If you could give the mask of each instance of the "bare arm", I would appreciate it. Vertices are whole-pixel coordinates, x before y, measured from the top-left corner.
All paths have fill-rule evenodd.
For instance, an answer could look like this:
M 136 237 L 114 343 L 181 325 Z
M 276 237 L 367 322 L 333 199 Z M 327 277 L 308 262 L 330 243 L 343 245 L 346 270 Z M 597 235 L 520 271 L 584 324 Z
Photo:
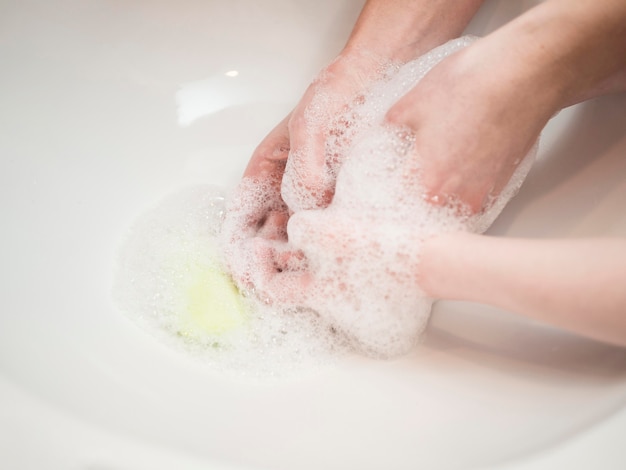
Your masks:
M 278 147 L 283 150 L 275 153 L 288 160 L 282 187 L 283 197 L 292 210 L 297 210 L 324 207 L 330 201 L 334 187 L 334 181 L 326 181 L 323 174 L 325 161 L 324 144 L 329 132 L 328 125 L 338 113 L 348 106 L 374 82 L 381 79 L 386 69 L 392 64 L 401 64 L 416 58 L 432 48 L 460 34 L 466 26 L 483 0 L 384 0 L 368 0 L 365 5 L 344 48 L 333 62 L 326 67 L 307 89 L 303 97 L 283 125 L 286 129 L 277 133 L 283 138 Z M 255 152 L 246 175 L 251 175 L 253 169 L 258 167 L 257 160 L 264 158 L 263 153 Z
M 532 147 L 542 129 L 550 118 L 563 107 L 597 94 L 616 90 L 617 83 L 612 83 L 626 65 L 626 3 L 622 0 L 549 0 L 528 11 L 489 35 L 443 61 L 426 75 L 423 80 L 389 110 L 387 118 L 392 124 L 413 129 L 416 139 L 414 154 L 415 166 L 420 169 L 426 194 L 433 202 L 462 201 L 474 212 L 480 212 L 493 197 L 497 196 L 510 179 L 517 165 Z
M 471 91 L 480 94 L 483 113 L 480 122 L 490 122 L 497 133 L 479 135 L 496 137 L 468 153 L 470 146 L 454 138 L 449 141 L 459 144 L 466 169 L 453 160 L 440 160 L 432 174 L 439 174 L 438 186 L 468 198 L 481 195 L 475 178 L 455 179 L 455 173 L 489 176 L 483 185 L 486 189 L 495 181 L 507 182 L 514 165 L 500 166 L 498 172 L 491 174 L 486 170 L 495 162 L 504 157 L 512 161 L 520 156 L 511 147 L 517 145 L 523 150 L 528 141 L 532 141 L 550 116 L 561 107 L 600 94 L 623 89 L 624 70 L 626 66 L 626 2 L 619 0 L 551 0 L 541 4 L 477 43 L 462 60 L 461 65 L 481 63 L 489 72 Z M 427 240 L 422 248 L 421 286 L 433 297 L 475 301 L 497 306 L 598 339 L 626 346 L 626 239 L 546 240 L 505 239 L 466 234 L 453 234 Z M 461 126 L 454 126 L 449 136 L 459 137 Z M 476 142 L 480 126 L 473 126 L 472 138 Z M 525 134 L 529 137 L 517 144 L 515 139 Z M 495 116 L 499 119 L 488 120 L 484 116 Z M 437 155 L 447 155 L 442 150 Z
M 424 243 L 420 268 L 422 286 L 432 297 L 479 302 L 496 306 L 597 339 L 626 346 L 626 239 L 613 238 L 544 240 L 500 238 L 467 234 L 449 234 L 429 239 Z
M 498 42 L 511 43 L 517 41 L 520 47 L 511 56 L 522 60 L 522 65 L 532 70 L 533 78 L 559 88 L 561 101 L 557 105 L 563 106 L 602 94 L 626 90 L 626 3 L 622 0 L 580 0 L 573 2 L 566 0 L 549 0 L 537 6 L 501 28 L 489 37 L 491 43 L 487 48 L 495 51 Z M 520 69 L 516 72 L 524 76 L 524 71 Z
M 461 2 L 454 0 L 368 0 L 361 13 L 346 44 L 346 51 L 363 48 L 373 51 L 381 55 L 401 61 L 407 61 L 417 57 L 452 38 L 461 34 L 484 0 L 465 0 Z
M 483 0 L 368 0 L 343 50 L 309 87 L 294 110 L 274 128 L 258 146 L 251 157 L 235 200 L 226 216 L 224 236 L 233 240 L 235 254 L 231 258 L 243 258 L 258 245 L 263 245 L 263 240 L 269 238 L 285 241 L 286 224 L 289 214 L 282 200 L 289 200 L 281 192 L 281 185 L 291 187 L 291 193 L 296 195 L 291 201 L 292 209 L 307 207 L 323 207 L 328 203 L 334 191 L 334 182 L 324 180 L 325 140 L 328 136 L 328 126 L 335 114 L 340 113 L 373 82 L 381 78 L 381 65 L 405 62 L 459 34 L 470 20 Z M 318 111 L 324 114 L 317 124 L 307 123 L 306 114 L 319 95 L 327 99 L 323 106 L 318 106 Z M 238 281 L 248 277 L 249 267 L 238 269 L 231 265 L 232 273 Z

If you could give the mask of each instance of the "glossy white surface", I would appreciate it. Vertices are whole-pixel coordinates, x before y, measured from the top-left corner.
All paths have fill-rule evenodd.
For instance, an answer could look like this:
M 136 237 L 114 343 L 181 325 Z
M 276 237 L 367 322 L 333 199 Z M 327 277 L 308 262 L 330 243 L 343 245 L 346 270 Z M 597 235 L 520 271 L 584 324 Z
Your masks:
M 436 307 L 425 343 L 405 358 L 384 362 L 355 357 L 305 378 L 262 385 L 244 384 L 210 374 L 201 364 L 156 342 L 122 317 L 111 304 L 110 292 L 116 245 L 133 218 L 175 189 L 199 181 L 229 186 L 236 182 L 254 146 L 294 103 L 316 71 L 339 50 L 360 8 L 360 2 L 328 0 L 218 1 L 0 1 L 0 203 L 2 208 L 0 326 L 0 463 L 3 468 L 157 469 L 164 468 L 360 468 L 448 468 L 497 467 L 519 469 L 560 468 L 625 468 L 622 437 L 626 427 L 626 352 L 579 338 L 501 311 L 477 305 L 443 302 Z M 490 233 L 505 236 L 541 236 L 626 235 L 626 96 L 600 99 L 560 113 L 546 129 L 539 160 L 523 188 L 493 227 Z M 486 33 L 534 2 L 488 2 L 469 30 L 477 35 Z

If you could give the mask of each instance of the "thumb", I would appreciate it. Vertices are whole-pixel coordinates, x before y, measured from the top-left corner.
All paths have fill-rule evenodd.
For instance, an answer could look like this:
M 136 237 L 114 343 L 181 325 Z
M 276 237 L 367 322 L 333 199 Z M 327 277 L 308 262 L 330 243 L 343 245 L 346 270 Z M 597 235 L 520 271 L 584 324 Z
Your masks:
M 290 143 L 288 123 L 291 115 L 290 114 L 279 123 L 263 140 L 255 149 L 244 173 L 244 177 L 247 177 L 264 180 L 269 177 L 275 178 L 279 180 L 283 173 L 285 162 L 287 159 L 290 147 Z

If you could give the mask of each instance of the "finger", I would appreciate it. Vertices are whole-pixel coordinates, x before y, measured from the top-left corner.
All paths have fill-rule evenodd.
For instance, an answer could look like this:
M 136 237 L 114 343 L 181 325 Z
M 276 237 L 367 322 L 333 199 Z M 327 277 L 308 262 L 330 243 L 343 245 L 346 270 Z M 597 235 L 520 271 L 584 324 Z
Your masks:
M 267 238 L 285 238 L 281 235 L 280 220 L 275 218 L 271 213 L 281 211 L 284 207 L 280 194 L 280 184 L 289 150 L 288 115 L 268 134 L 255 150 L 244 173 L 244 177 L 235 192 L 232 203 L 227 212 L 225 225 L 232 226 L 232 231 L 235 238 L 243 236 L 256 236 L 259 231 L 265 229 Z
M 259 230 L 263 228 L 269 216 L 274 212 L 286 212 L 286 208 L 280 197 L 278 186 L 271 181 L 255 180 L 251 178 L 244 178 L 236 188 L 228 205 L 222 225 L 222 234 L 235 240 L 251 237 L 256 235 Z M 278 224 L 279 220 L 274 217 L 274 223 Z M 275 231 L 277 236 L 279 231 Z
M 253 237 L 238 243 L 232 253 L 231 260 L 231 274 L 238 285 L 246 289 L 254 291 L 263 281 L 270 274 L 276 272 L 275 261 L 274 263 L 276 249 L 272 241 L 257 237 Z
M 260 238 L 255 238 L 249 241 L 250 256 L 246 265 L 246 272 L 242 273 L 248 289 L 252 290 L 260 300 L 266 303 L 278 303 L 292 305 L 303 301 L 311 281 L 311 274 L 303 269 L 306 265 L 302 263 L 298 264 L 293 262 L 297 260 L 303 261 L 304 257 L 290 248 L 288 244 L 274 242 Z
M 278 174 L 282 177 L 284 166 L 289 154 L 290 146 L 289 132 L 288 123 L 290 119 L 291 112 L 271 131 L 255 149 L 244 173 L 244 177 L 265 179 L 270 175 L 276 176 Z
M 285 211 L 278 211 L 274 210 L 269 212 L 266 216 L 262 224 L 257 233 L 257 236 L 271 240 L 287 241 L 287 224 L 289 217 L 288 213 Z

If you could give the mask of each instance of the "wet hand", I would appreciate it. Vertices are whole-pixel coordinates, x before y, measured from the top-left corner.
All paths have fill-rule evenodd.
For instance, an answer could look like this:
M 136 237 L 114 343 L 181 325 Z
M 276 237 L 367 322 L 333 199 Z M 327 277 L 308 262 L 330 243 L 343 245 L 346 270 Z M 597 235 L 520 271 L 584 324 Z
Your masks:
M 431 70 L 422 81 L 389 110 L 386 119 L 390 124 L 408 129 L 416 138 L 410 167 L 415 177 L 420 178 L 426 191 L 423 197 L 436 205 L 464 205 L 472 213 L 478 213 L 487 208 L 507 184 L 520 161 L 529 153 L 550 116 L 555 110 L 539 88 L 542 84 L 525 81 L 524 73 L 518 75 L 516 70 L 502 70 L 502 66 L 481 44 L 480 40 L 471 46 L 450 56 Z
M 363 50 L 356 50 L 339 56 L 321 72 L 309 87 L 287 121 L 287 131 L 289 138 L 289 154 L 282 183 L 282 197 L 293 212 L 326 207 L 333 198 L 336 177 L 351 143 L 352 124 L 349 118 L 351 109 L 363 100 L 366 91 L 371 84 L 381 79 L 394 66 L 391 61 Z

